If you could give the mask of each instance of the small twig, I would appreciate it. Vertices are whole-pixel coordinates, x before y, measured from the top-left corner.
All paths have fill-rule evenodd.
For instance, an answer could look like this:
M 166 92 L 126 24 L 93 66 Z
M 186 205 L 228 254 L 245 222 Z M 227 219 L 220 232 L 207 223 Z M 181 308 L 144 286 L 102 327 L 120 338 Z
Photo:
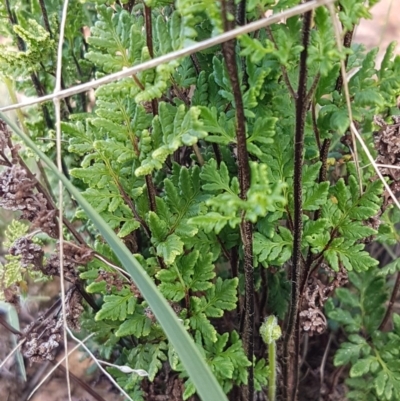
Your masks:
M 144 86 L 137 77 L 136 74 L 132 74 L 132 78 L 137 85 L 141 90 L 145 90 L 145 87 Z
M 195 153 L 200 166 L 203 166 L 204 164 L 204 159 L 197 144 L 198 143 L 196 143 L 192 145 L 192 147 Z
M 145 178 L 148 195 L 149 201 L 150 210 L 154 212 L 157 210 L 156 203 L 156 191 L 152 179 L 151 175 L 146 175 Z
M 59 218 L 58 222 L 59 238 L 59 268 L 62 305 L 63 331 L 64 344 L 65 354 L 68 354 L 67 315 L 66 306 L 66 300 L 64 276 L 64 250 L 63 243 L 64 239 L 63 228 L 63 185 L 61 181 L 59 181 Z M 67 13 L 69 0 L 64 0 L 64 4 L 62 12 L 61 20 L 57 53 L 57 59 L 56 78 L 54 92 L 56 93 L 61 90 L 62 70 L 62 54 Z M 57 143 L 56 142 L 57 158 L 57 166 L 60 173 L 63 174 L 63 169 L 61 139 L 61 116 L 60 99 L 55 98 L 54 101 L 56 121 L 55 123 Z M 72 401 L 71 394 L 71 388 L 69 370 L 69 362 L 67 357 L 65 361 L 67 388 L 69 401 Z
M 132 282 L 131 278 L 127 272 L 121 268 L 110 261 L 105 257 L 102 255 L 96 252 L 95 251 L 94 256 L 95 258 L 101 261 L 110 267 L 116 270 L 126 279 L 130 282 Z
M 375 165 L 378 167 L 382 168 L 393 169 L 400 169 L 400 166 L 393 165 L 389 165 L 376 163 Z M 366 166 L 362 166 L 364 167 L 360 167 L 363 168 L 368 167 Z M 368 164 L 369 167 L 372 164 Z
M 302 356 L 301 358 L 300 365 L 300 369 L 306 361 L 307 353 L 308 355 L 309 345 L 309 335 L 306 331 L 306 333 L 304 333 L 303 348 Z
M 322 387 L 324 380 L 324 375 L 325 367 L 329 352 L 331 343 L 334 336 L 335 335 L 331 332 L 328 339 L 328 342 L 325 349 L 321 363 L 320 370 L 320 385 L 322 389 Z
M 196 71 L 197 75 L 199 75 L 201 71 L 202 70 L 196 54 L 192 54 L 191 56 L 190 54 L 191 59 Z

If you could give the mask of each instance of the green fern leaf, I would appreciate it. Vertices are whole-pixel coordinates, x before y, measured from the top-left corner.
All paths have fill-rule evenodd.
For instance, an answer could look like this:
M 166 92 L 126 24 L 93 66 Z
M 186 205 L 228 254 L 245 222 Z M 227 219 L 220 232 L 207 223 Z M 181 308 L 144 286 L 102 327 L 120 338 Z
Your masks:
M 106 319 L 123 321 L 126 320 L 127 316 L 133 314 L 135 307 L 136 303 L 136 299 L 131 292 L 127 289 L 126 289 L 119 294 L 121 295 L 108 295 L 104 297 L 104 303 L 101 309 L 96 313 L 95 320 L 97 321 Z
M 115 333 L 116 337 L 123 337 L 131 335 L 135 336 L 137 338 L 148 336 L 151 330 L 152 323 L 150 319 L 149 319 L 142 313 L 134 313 L 133 316 L 129 317 L 123 322 Z

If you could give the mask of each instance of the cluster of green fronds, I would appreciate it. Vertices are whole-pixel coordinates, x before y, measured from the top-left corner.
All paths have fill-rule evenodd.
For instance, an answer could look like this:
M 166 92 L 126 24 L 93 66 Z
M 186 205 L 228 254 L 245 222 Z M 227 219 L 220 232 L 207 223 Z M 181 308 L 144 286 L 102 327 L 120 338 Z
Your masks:
M 395 225 L 399 219 L 389 208 L 383 215 L 383 188 L 367 158 L 359 153 L 360 170 L 354 164 L 347 106 L 340 74 L 340 60 L 345 60 L 347 71 L 352 73 L 348 84 L 354 123 L 373 153 L 374 116 L 389 117 L 400 112 L 394 105 L 400 92 L 400 57 L 394 57 L 394 44 L 389 45 L 380 67 L 376 67 L 377 48 L 367 52 L 357 43 L 337 50 L 333 25 L 327 7 L 315 9 L 307 52 L 307 94 L 304 120 L 299 120 L 296 94 L 299 81 L 303 18 L 298 16 L 241 37 L 234 43 L 246 131 L 245 150 L 249 158 L 250 181 L 246 193 L 242 193 L 243 170 L 237 163 L 243 148 L 237 137 L 237 106 L 230 68 L 220 45 L 102 86 L 95 91 L 95 103 L 84 95 L 65 100 L 62 126 L 66 167 L 74 184 L 135 255 L 176 312 L 227 394 L 235 387 L 248 385 L 249 366 L 254 365 L 255 390 L 261 392 L 267 385 L 268 361 L 257 331 L 267 315 L 277 315 L 283 327 L 288 317 L 290 298 L 290 261 L 293 256 L 295 203 L 294 134 L 300 123 L 304 132 L 304 154 L 302 164 L 302 228 L 300 250 L 304 269 L 301 287 L 306 292 L 307 278 L 321 278 L 327 287 L 338 272 L 349 271 L 349 288 L 336 288 L 336 298 L 328 300 L 327 315 L 333 323 L 327 330 L 343 329 L 347 337 L 334 357 L 335 366 L 350 364 L 348 399 L 395 400 L 400 397 L 397 356 L 400 351 L 398 315 L 394 317 L 394 330 L 388 334 L 379 330 L 387 292 L 385 275 L 378 275 L 378 262 L 364 245 L 375 236 L 388 245 L 398 238 Z M 226 22 L 235 20 L 235 15 L 222 16 L 219 2 L 179 0 L 174 5 L 169 1 L 150 0 L 143 3 L 103 1 L 75 3 L 69 11 L 63 58 L 64 86 L 116 72 L 221 33 Z M 118 355 L 118 363 L 148 372 L 148 381 L 175 371 L 184 382 L 183 400 L 195 394 L 195 388 L 160 326 L 134 284 L 114 271 L 111 265 L 94 259 L 79 277 L 86 282 L 86 291 L 99 299 L 99 311 L 85 313 L 84 328 L 96 334 L 101 356 Z M 32 73 L 38 78 L 43 92 L 52 91 L 59 1 L 48 6 L 51 33 L 42 26 L 41 12 L 34 6 L 20 8 L 15 14 L 15 25 L 7 31 L 17 41 L 22 38 L 26 48 L 0 53 L 1 73 L 12 79 L 18 77 L 17 88 L 32 95 Z M 243 332 L 243 317 L 245 309 L 245 257 L 253 260 L 256 304 L 255 339 L 257 346 L 253 361 L 248 357 Z M 335 5 L 345 35 L 353 30 L 362 18 L 369 18 L 369 9 L 362 0 L 339 0 Z M 79 208 L 73 212 L 92 248 L 110 262 L 119 263 L 112 251 L 96 234 L 84 212 Z M 248 0 L 245 13 L 248 21 L 259 19 L 266 11 L 279 12 L 299 3 L 292 0 Z M 53 113 L 41 108 L 41 118 L 28 114 L 26 122 L 33 138 L 52 136 Z M 142 377 L 109 369 L 135 400 L 144 399 Z M 252 254 L 246 254 L 242 221 L 250 222 Z M 398 264 L 386 268 L 386 276 L 399 271 Z M 146 25 L 146 13 L 150 13 L 152 28 Z M 372 224 L 375 218 L 382 221 L 381 227 Z M 1 16 L 7 16 L 7 9 L 1 8 Z M 82 33 L 89 25 L 90 35 Z
M 362 274 L 356 273 L 350 273 L 351 289 L 343 288 L 336 290 L 337 302 L 335 306 L 332 301 L 327 307 L 327 314 L 333 325 L 342 327 L 345 331 L 346 339 L 341 345 L 335 356 L 334 361 L 335 366 L 350 365 L 349 378 L 345 381 L 350 390 L 347 394 L 347 398 L 351 400 L 366 400 L 370 401 L 383 400 L 387 401 L 396 400 L 400 397 L 400 382 L 398 377 L 400 370 L 398 359 L 400 342 L 400 326 L 399 315 L 393 314 L 393 330 L 389 332 L 384 332 L 379 329 L 385 312 L 385 303 L 388 297 L 388 293 L 384 278 L 388 272 L 393 271 L 393 263 L 378 272 L 371 270 Z

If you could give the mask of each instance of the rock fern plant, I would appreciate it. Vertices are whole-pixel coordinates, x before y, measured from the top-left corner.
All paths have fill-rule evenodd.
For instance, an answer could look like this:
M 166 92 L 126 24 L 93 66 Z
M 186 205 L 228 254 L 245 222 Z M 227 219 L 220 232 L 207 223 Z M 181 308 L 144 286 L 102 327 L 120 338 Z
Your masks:
M 341 25 L 342 50 L 336 47 L 334 24 L 328 8 L 323 6 L 194 54 L 102 86 L 94 92 L 67 97 L 62 103 L 63 161 L 64 174 L 123 242 L 168 302 L 230 400 L 279 399 L 287 401 L 315 399 L 330 392 L 332 399 L 343 399 L 343 393 L 332 391 L 339 382 L 348 399 L 389 401 L 400 399 L 399 365 L 400 316 L 391 313 L 400 283 L 400 264 L 390 248 L 398 239 L 396 228 L 400 216 L 364 153 L 358 152 L 352 139 L 340 62 L 345 62 L 353 122 L 370 150 L 384 167 L 382 171 L 394 192 L 398 192 L 398 177 L 390 165 L 397 165 L 399 121 L 396 99 L 400 92 L 400 58 L 393 55 L 394 43 L 389 46 L 380 65 L 376 67 L 377 49 L 369 51 L 352 42 L 355 27 L 377 1 L 339 0 L 332 7 Z M 170 399 L 197 399 L 196 388 L 177 352 L 132 277 L 122 269 L 115 250 L 99 235 L 85 208 L 66 197 L 65 214 L 64 272 L 69 283 L 67 317 L 70 328 L 96 334 L 92 345 L 102 359 L 145 373 L 145 377 L 114 368 L 108 369 L 133 400 L 152 401 L 165 394 Z M 63 55 L 62 84 L 65 88 L 136 65 L 264 17 L 265 13 L 278 13 L 300 3 L 292 0 L 208 1 L 177 0 L 119 1 L 73 1 L 69 7 Z M 0 272 L 5 300 L 16 304 L 29 277 L 59 276 L 54 177 L 37 159 L 33 175 L 24 161 L 32 155 L 2 123 L 1 149 L 0 206 L 16 211 L 31 225 L 14 223 L 6 234 L 10 253 Z M 0 73 L 13 100 L 17 93 L 40 96 L 53 91 L 61 1 L 2 0 L 1 7 L 1 34 L 11 39 L 0 51 Z M 19 125 L 48 157 L 54 158 L 54 112 L 48 103 L 19 114 Z M 37 327 L 26 328 L 24 355 L 34 361 L 53 358 L 52 337 L 45 334 L 41 350 L 32 343 Z M 45 314 L 46 329 L 61 332 L 59 321 Z M 383 268 L 386 259 L 378 254 L 382 246 L 391 251 L 394 261 Z M 395 274 L 397 278 L 388 304 L 389 280 Z M 307 375 L 307 368 L 321 372 L 311 379 Z

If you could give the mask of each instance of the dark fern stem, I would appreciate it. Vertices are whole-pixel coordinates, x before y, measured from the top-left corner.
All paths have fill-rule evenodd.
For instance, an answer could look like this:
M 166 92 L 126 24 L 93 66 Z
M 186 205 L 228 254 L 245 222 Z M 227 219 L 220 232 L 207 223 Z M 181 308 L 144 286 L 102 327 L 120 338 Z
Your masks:
M 393 307 L 396 301 L 398 292 L 399 292 L 400 286 L 400 272 L 398 272 L 396 276 L 396 278 L 395 282 L 389 302 L 384 316 L 381 323 L 380 324 L 378 330 L 380 331 L 384 330 L 384 329 L 390 318 Z
M 237 154 L 239 174 L 240 192 L 241 199 L 246 199 L 247 193 L 250 186 L 250 177 L 249 158 L 246 146 L 246 136 L 245 119 L 243 101 L 240 85 L 238 69 L 236 62 L 235 41 L 233 40 L 222 44 L 222 51 L 228 71 L 232 87 L 236 109 L 236 124 Z M 243 214 L 240 226 L 240 231 L 244 254 L 245 298 L 243 341 L 244 347 L 248 358 L 252 363 L 254 352 L 254 283 L 253 260 L 253 228 L 251 223 L 245 220 L 245 216 Z M 234 16 L 234 1 L 227 2 L 224 0 L 221 3 L 224 30 L 227 31 L 233 28 L 232 23 L 227 19 L 228 9 Z M 248 370 L 248 383 L 247 387 L 244 391 L 244 398 L 248 401 L 252 401 L 254 396 L 254 375 L 253 366 L 251 365 Z
M 246 0 L 241 0 L 237 6 L 236 19 L 238 25 L 242 26 L 245 24 L 246 20 Z
M 285 332 L 283 356 L 284 370 L 284 401 L 295 401 L 297 397 L 299 366 L 299 333 L 298 316 L 300 300 L 300 290 L 303 266 L 303 259 L 301 251 L 301 243 L 303 227 L 302 220 L 303 211 L 302 208 L 302 172 L 304 141 L 304 135 L 305 121 L 307 109 L 307 78 L 308 72 L 306 63 L 307 59 L 309 41 L 312 18 L 312 12 L 306 12 L 303 19 L 302 38 L 303 51 L 300 56 L 299 77 L 299 83 L 296 101 L 296 116 L 294 154 L 294 212 L 293 221 L 294 225 L 293 258 L 290 274 L 291 288 L 291 296 L 290 307 L 287 325 Z
M 48 32 L 51 38 L 53 37 L 52 32 L 50 26 L 49 20 L 46 7 L 44 1 L 45 0 L 39 0 L 39 2 L 40 8 L 42 13 L 43 21 L 45 28 Z
M 151 8 L 146 5 L 144 7 L 145 22 L 146 38 L 146 44 L 148 48 L 149 52 L 151 58 L 154 58 L 153 36 L 152 31 L 152 17 Z M 157 115 L 158 113 L 158 103 L 156 99 L 151 100 L 152 106 L 153 115 Z
M 246 21 L 246 0 L 241 0 L 237 6 L 236 15 L 236 21 L 237 25 L 241 26 L 245 25 Z M 242 71 L 243 72 L 242 79 L 242 84 L 247 90 L 248 86 L 248 79 L 249 79 L 247 71 L 246 58 L 242 57 L 241 61 Z
M 151 58 L 154 58 L 153 42 L 152 29 L 152 21 L 151 8 L 145 5 L 144 9 L 145 13 L 146 42 L 149 52 Z M 156 201 L 155 199 L 156 195 L 156 191 L 151 175 L 146 175 L 145 178 L 148 195 L 149 200 L 150 210 L 156 211 Z M 158 103 L 156 99 L 151 100 L 152 107 L 152 111 L 154 116 L 158 114 Z

